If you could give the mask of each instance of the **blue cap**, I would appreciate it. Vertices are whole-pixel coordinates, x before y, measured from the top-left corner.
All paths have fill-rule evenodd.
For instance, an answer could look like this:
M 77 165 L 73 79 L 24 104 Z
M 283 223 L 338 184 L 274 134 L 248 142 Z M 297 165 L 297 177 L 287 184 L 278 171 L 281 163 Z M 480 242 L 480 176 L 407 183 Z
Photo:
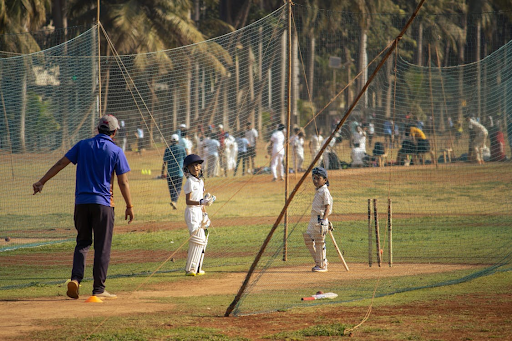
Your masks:
M 319 175 L 326 179 L 328 178 L 327 172 L 324 168 L 320 167 L 314 167 L 312 171 L 312 175 Z M 327 186 L 329 186 L 329 181 L 326 182 Z
M 187 168 L 188 166 L 189 165 L 196 162 L 203 163 L 204 161 L 199 155 L 193 154 L 189 154 L 191 155 L 186 156 L 183 162 L 183 168 Z

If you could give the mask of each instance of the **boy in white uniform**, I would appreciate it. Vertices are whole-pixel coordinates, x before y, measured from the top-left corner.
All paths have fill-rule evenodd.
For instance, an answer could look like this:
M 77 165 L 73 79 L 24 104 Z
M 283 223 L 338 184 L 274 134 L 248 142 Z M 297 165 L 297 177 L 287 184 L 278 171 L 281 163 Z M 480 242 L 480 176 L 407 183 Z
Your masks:
M 333 200 L 328 188 L 329 184 L 327 176 L 327 171 L 323 168 L 319 167 L 315 167 L 312 172 L 313 183 L 316 189 L 315 196 L 313 200 L 310 221 L 307 230 L 303 235 L 305 243 L 315 262 L 315 265 L 312 269 L 313 272 L 327 272 L 327 268 L 328 262 L 326 258 L 325 236 L 328 231 L 328 227 L 329 223 L 327 218 L 332 212 L 332 208 Z
M 204 192 L 204 182 L 202 179 L 202 164 L 204 161 L 201 157 L 195 154 L 190 154 L 184 159 L 183 168 L 187 179 L 183 189 L 186 195 L 186 200 L 185 219 L 190 234 L 188 254 L 185 270 L 187 276 L 203 275 L 205 272 L 201 269 L 204 257 L 204 254 L 208 239 L 208 229 L 210 222 L 204 206 L 209 206 L 215 201 L 215 197 L 207 193 L 203 198 Z

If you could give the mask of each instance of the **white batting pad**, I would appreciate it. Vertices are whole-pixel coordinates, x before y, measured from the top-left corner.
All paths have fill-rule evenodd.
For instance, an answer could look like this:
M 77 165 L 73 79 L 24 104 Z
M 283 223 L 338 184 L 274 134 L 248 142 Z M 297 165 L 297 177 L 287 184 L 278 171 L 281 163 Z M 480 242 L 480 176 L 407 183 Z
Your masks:
M 188 272 L 192 272 L 196 273 L 200 270 L 200 266 L 203 254 L 204 254 L 204 250 L 207 244 L 207 240 L 203 229 L 198 229 L 191 237 L 189 241 L 189 246 L 186 266 L 185 270 Z
M 312 256 L 314 260 L 316 265 L 318 265 L 321 263 L 321 259 L 323 258 L 318 258 L 317 251 L 315 247 L 315 242 L 313 238 L 307 233 L 303 233 L 303 237 L 306 245 Z

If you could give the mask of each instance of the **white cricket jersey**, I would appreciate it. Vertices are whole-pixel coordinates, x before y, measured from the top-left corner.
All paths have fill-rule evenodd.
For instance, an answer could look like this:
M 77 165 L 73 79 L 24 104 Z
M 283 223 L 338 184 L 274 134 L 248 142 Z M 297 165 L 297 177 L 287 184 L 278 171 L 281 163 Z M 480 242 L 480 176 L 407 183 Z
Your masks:
M 314 215 L 320 215 L 321 211 L 325 211 L 325 205 L 329 205 L 329 212 L 327 212 L 327 215 L 330 215 L 332 212 L 333 200 L 327 185 L 326 184 L 316 190 L 315 195 L 313 200 L 311 214 Z
M 256 145 L 256 141 L 258 137 L 258 133 L 256 129 L 253 128 L 245 132 L 245 137 L 248 141 L 250 146 L 254 146 Z
M 270 141 L 271 139 L 272 143 L 272 155 L 280 154 L 283 155 L 285 154 L 284 145 L 285 137 L 282 131 L 277 131 L 272 134 Z
M 190 175 L 189 175 L 183 188 L 184 193 L 187 194 L 191 193 L 190 198 L 190 200 L 194 201 L 198 201 L 203 198 L 204 188 L 204 183 L 202 179 L 199 179 L 194 176 Z M 191 207 L 202 207 L 199 205 L 188 205 Z

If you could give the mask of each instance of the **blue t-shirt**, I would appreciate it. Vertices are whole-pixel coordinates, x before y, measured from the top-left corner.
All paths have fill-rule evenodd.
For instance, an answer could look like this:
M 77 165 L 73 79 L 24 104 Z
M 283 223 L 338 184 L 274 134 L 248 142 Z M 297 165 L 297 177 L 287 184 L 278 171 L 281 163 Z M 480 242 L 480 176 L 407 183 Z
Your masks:
M 166 149 L 164 154 L 163 161 L 167 163 L 167 174 L 170 176 L 174 176 L 183 177 L 183 163 L 186 156 L 186 152 L 184 147 L 180 145 L 176 144 L 170 146 Z
M 106 206 L 113 206 L 111 188 L 112 180 L 115 174 L 120 175 L 129 172 L 130 168 L 122 149 L 115 144 L 110 137 L 104 134 L 99 134 L 92 138 L 82 140 L 73 146 L 65 155 L 72 163 L 77 165 L 76 175 L 75 204 L 100 204 Z

